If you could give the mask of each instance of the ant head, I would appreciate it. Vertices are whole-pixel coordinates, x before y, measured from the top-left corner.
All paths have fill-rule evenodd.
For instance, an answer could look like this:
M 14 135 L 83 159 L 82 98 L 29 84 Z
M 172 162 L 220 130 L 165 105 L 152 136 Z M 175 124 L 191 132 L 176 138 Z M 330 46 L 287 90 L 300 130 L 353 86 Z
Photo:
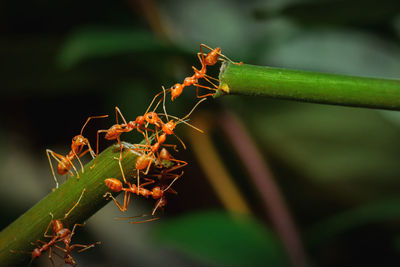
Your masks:
M 171 99 L 172 101 L 176 98 L 182 93 L 183 89 L 183 88 L 182 84 L 177 83 L 176 85 L 175 83 L 175 85 L 171 87 Z
M 82 135 L 78 135 L 76 136 L 72 139 L 72 143 L 77 146 L 82 146 L 87 145 L 87 142 L 88 144 L 86 137 L 85 139 Z
M 32 252 L 32 259 L 34 259 L 40 257 L 42 253 L 41 252 L 39 248 L 35 248 Z
M 73 266 L 77 265 L 76 264 L 75 260 L 74 259 L 70 253 L 66 253 L 64 257 L 64 259 L 65 263 L 69 264 Z
M 157 114 L 154 112 L 149 112 L 145 114 L 144 117 L 147 122 L 151 124 L 155 124 L 156 126 L 160 126 L 157 124 L 161 121 Z
M 152 191 L 152 195 L 154 199 L 157 199 L 162 197 L 164 193 L 163 189 L 162 191 L 161 189 L 158 185 L 157 187 L 154 187 Z

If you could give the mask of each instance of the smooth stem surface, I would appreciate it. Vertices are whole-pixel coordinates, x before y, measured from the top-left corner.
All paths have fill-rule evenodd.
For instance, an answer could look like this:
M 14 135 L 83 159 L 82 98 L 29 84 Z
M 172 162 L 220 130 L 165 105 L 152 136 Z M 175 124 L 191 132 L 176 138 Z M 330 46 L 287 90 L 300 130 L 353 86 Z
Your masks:
M 237 65 L 225 62 L 221 68 L 219 77 L 220 81 L 220 88 L 215 97 L 227 94 L 232 94 L 258 96 L 263 96 L 295 100 L 300 101 L 360 107 L 377 108 L 395 110 L 400 110 L 400 80 L 369 78 L 340 75 L 310 72 L 250 65 L 245 64 L 241 65 Z
M 44 241 L 49 241 L 43 235 L 51 219 L 50 212 L 54 215 L 54 219 L 62 219 L 67 212 L 71 209 L 78 200 L 84 188 L 87 188 L 79 204 L 71 213 L 66 220 L 62 220 L 64 227 L 72 228 L 75 223 L 81 223 L 85 221 L 102 207 L 110 201 L 102 197 L 105 193 L 110 191 L 103 181 L 107 178 L 113 178 L 122 179 L 121 173 L 118 162 L 114 157 L 118 158 L 120 154 L 119 145 L 115 145 L 109 147 L 97 157 L 97 166 L 91 170 L 94 160 L 85 165 L 85 172 L 80 174 L 79 180 L 74 176 L 71 177 L 57 189 L 49 194 L 34 206 L 22 215 L 11 224 L 0 232 L 0 266 L 14 266 L 24 261 L 28 263 L 31 256 L 26 252 L 30 252 L 35 248 L 30 242 L 35 242 L 40 239 Z M 122 162 L 126 177 L 133 177 L 131 174 L 135 171 L 134 166 L 138 155 L 131 150 L 126 155 Z M 130 144 L 124 143 L 124 147 L 130 147 Z M 49 173 L 48 181 L 53 182 Z M 42 257 L 48 257 L 46 252 Z M 52 232 L 50 228 L 49 235 Z M 71 242 L 74 243 L 74 237 Z

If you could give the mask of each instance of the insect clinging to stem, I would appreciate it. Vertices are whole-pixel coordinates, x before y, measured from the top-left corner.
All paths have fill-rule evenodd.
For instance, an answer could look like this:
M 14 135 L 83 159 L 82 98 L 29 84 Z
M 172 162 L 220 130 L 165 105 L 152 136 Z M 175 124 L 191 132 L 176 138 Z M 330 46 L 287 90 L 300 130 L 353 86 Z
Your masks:
M 221 53 L 221 48 L 218 47 L 214 49 L 204 44 L 200 44 L 200 51 L 197 55 L 199 60 L 201 64 L 201 69 L 199 70 L 193 66 L 192 67 L 194 71 L 193 75 L 185 78 L 183 83 L 177 83 L 169 89 L 171 93 L 171 99 L 172 101 L 181 95 L 185 87 L 193 85 L 196 86 L 196 98 L 202 98 L 207 97 L 212 95 L 215 93 L 210 93 L 202 95 L 199 95 L 199 88 L 203 88 L 214 91 L 218 90 L 219 87 L 210 80 L 213 80 L 219 83 L 219 80 L 206 74 L 207 70 L 207 66 L 215 65 L 218 61 L 222 57 L 234 64 L 242 65 L 242 62 L 238 63 L 234 62 L 226 56 Z M 199 79 L 204 79 L 212 85 L 213 87 L 206 86 L 199 84 Z M 211 50 L 206 56 L 203 52 L 203 47 Z
M 50 149 L 46 149 L 46 152 L 54 179 L 56 184 L 56 188 L 58 188 L 59 184 L 54 171 L 50 156 L 54 158 L 58 162 L 57 169 L 58 174 L 63 175 L 67 174 L 69 172 L 73 177 L 74 173 L 70 170 L 71 166 L 76 172 L 77 179 L 79 179 L 79 174 L 76 168 L 72 162 L 72 160 L 76 158 L 78 160 L 81 167 L 82 173 L 84 172 L 83 164 L 80 160 L 80 158 L 89 152 L 93 159 L 96 156 L 92 148 L 91 148 L 89 140 L 83 136 L 83 131 L 85 127 L 91 119 L 104 118 L 108 117 L 108 115 L 104 115 L 102 116 L 92 116 L 87 119 L 81 130 L 79 135 L 77 135 L 72 139 L 71 150 L 66 156 L 56 153 Z M 82 151 L 86 145 L 88 148 L 84 151 Z
M 176 191 L 171 188 L 174 182 L 183 175 L 183 171 L 181 174 L 176 176 L 173 180 L 166 188 L 161 188 L 164 186 L 156 186 L 149 190 L 144 187 L 150 184 L 154 183 L 154 180 L 148 179 L 149 181 L 145 183 L 139 188 L 134 184 L 127 183 L 128 187 L 123 187 L 122 183 L 120 180 L 113 178 L 109 178 L 105 179 L 105 183 L 110 190 L 114 192 L 118 192 L 125 191 L 124 197 L 124 201 L 122 205 L 114 198 L 111 192 L 107 192 L 103 197 L 110 197 L 114 202 L 121 212 L 125 212 L 127 210 L 130 200 L 130 194 L 134 194 L 139 195 L 146 197 L 146 198 L 150 196 L 154 199 L 164 199 L 163 202 L 166 203 L 164 196 L 167 192 L 176 194 Z M 159 204 L 158 201 L 155 208 L 152 213 L 153 216 L 162 203 Z
M 32 244 L 36 245 L 41 244 L 32 251 L 31 256 L 31 262 L 42 255 L 43 252 L 49 250 L 49 258 L 51 258 L 52 252 L 52 246 L 66 253 L 64 258 L 65 262 L 75 266 L 76 264 L 71 254 L 71 251 L 78 247 L 83 248 L 77 251 L 80 252 L 95 246 L 96 244 L 100 244 L 100 242 L 96 242 L 92 244 L 86 245 L 77 244 L 71 245 L 71 240 L 77 226 L 83 226 L 83 224 L 75 224 L 72 229 L 65 228 L 61 220 L 62 219 L 53 219 L 53 215 L 51 212 L 50 214 L 52 218 L 47 227 L 45 231 L 43 236 L 47 238 L 52 238 L 47 242 L 39 240 Z M 77 207 L 81 200 L 86 190 L 84 187 L 78 201 L 74 205 L 64 216 L 63 220 L 66 220 L 71 212 Z M 52 225 L 52 234 L 50 235 L 47 233 Z M 62 243 L 64 244 L 64 248 L 56 244 L 58 243 Z

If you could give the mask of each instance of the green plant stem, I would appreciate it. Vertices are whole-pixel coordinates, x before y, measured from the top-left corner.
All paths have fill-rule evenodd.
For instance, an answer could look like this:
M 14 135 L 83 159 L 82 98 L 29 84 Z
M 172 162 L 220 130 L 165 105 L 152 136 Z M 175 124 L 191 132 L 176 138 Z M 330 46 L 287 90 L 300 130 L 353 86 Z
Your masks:
M 214 97 L 228 94 L 232 94 L 256 96 L 262 96 L 295 100 L 300 101 L 350 106 L 387 109 L 392 110 L 400 110 L 400 80 L 369 78 L 330 74 L 257 66 L 244 64 L 240 65 L 229 63 L 224 63 L 221 69 L 219 77 L 220 81 L 220 88 Z
M 121 173 L 118 162 L 115 157 L 119 158 L 120 152 L 119 145 L 115 145 L 109 147 L 98 156 L 96 167 L 90 170 L 94 160 L 85 165 L 84 172 L 79 174 L 79 181 L 75 176 L 71 177 L 57 189 L 49 194 L 34 206 L 22 215 L 6 228 L 0 232 L 0 266 L 14 266 L 24 261 L 28 262 L 31 256 L 25 252 L 30 252 L 35 248 L 30 244 L 40 239 L 45 241 L 49 240 L 43 237 L 43 235 L 51 219 L 50 212 L 54 215 L 54 219 L 63 219 L 65 214 L 71 209 L 78 200 L 84 188 L 86 189 L 84 194 L 79 204 L 68 217 L 64 222 L 64 226 L 68 225 L 71 227 L 76 223 L 81 223 L 85 221 L 102 207 L 110 201 L 103 197 L 105 193 L 110 191 L 103 181 L 107 178 L 113 178 L 122 179 Z M 132 150 L 128 150 L 131 152 L 126 153 L 122 163 L 126 177 L 132 177 L 135 170 L 135 164 L 138 154 Z M 130 147 L 130 144 L 124 143 L 124 147 Z M 49 181 L 52 177 L 48 177 Z

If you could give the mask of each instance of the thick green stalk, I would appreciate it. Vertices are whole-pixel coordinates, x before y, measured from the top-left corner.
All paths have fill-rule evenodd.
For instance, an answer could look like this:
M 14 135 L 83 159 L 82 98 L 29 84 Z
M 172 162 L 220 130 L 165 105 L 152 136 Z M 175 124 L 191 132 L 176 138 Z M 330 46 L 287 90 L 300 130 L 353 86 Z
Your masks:
M 227 94 L 232 94 L 258 96 L 263 96 L 295 100 L 300 101 L 360 107 L 377 108 L 395 110 L 400 110 L 400 80 L 381 79 L 349 76 L 292 70 L 258 66 L 244 64 L 240 65 L 229 63 L 224 63 L 221 69 L 219 77 L 220 81 L 220 88 L 215 97 Z
M 63 220 L 64 224 L 68 223 L 71 227 L 76 223 L 81 223 L 85 221 L 102 207 L 110 201 L 102 196 L 110 191 L 103 181 L 109 177 L 121 179 L 121 172 L 119 167 L 118 160 L 114 159 L 120 155 L 119 145 L 115 145 L 108 148 L 97 157 L 97 164 L 91 171 L 89 167 L 93 165 L 93 160 L 85 166 L 85 172 L 79 174 L 79 181 L 75 176 L 71 177 L 57 189 L 49 194 L 34 206 L 22 215 L 11 224 L 0 232 L 0 266 L 14 266 L 24 261 L 29 262 L 30 255 L 26 253 L 32 251 L 34 247 L 30 242 L 35 242 L 40 239 L 46 241 L 43 235 L 51 219 L 50 212 L 54 215 L 54 219 L 62 219 L 67 212 L 71 209 L 78 200 L 84 188 L 86 189 L 80 202 L 66 220 Z M 136 160 L 138 155 L 134 151 L 130 150 L 126 155 L 122 162 L 125 173 L 127 177 L 132 177 Z M 125 148 L 132 145 L 124 143 Z

